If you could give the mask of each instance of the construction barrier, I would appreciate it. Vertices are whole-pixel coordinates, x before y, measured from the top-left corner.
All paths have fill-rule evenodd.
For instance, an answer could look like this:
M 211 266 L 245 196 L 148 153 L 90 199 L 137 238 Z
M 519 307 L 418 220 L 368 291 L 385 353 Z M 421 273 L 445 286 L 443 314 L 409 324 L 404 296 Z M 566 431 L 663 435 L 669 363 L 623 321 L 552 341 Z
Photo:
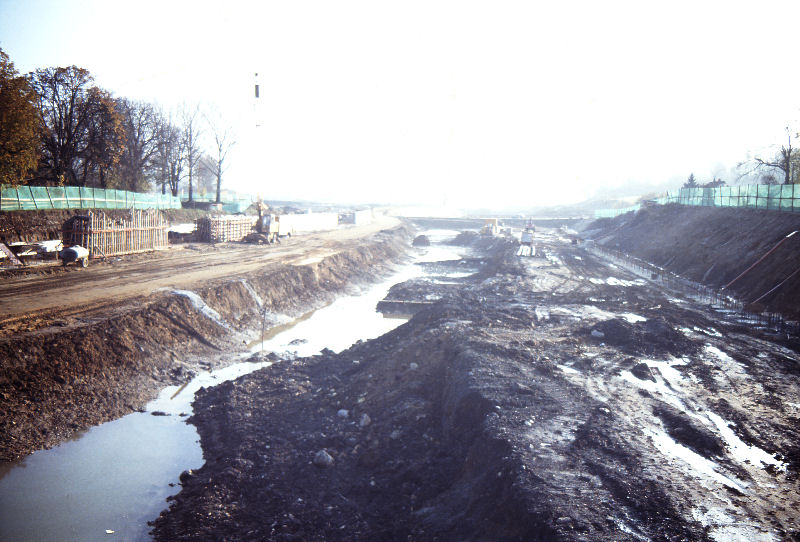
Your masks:
M 244 238 L 250 233 L 257 220 L 257 217 L 247 216 L 234 216 L 219 215 L 215 216 L 204 217 L 197 220 L 196 233 L 198 240 L 213 243 L 219 242 L 238 241 Z
M 684 205 L 721 207 L 740 207 L 795 212 L 800 212 L 800 189 L 794 184 L 788 185 L 744 185 L 727 187 L 703 188 L 682 188 L 678 190 L 669 191 L 666 196 L 657 200 L 659 204 L 678 203 Z
M 788 185 L 747 185 L 706 188 L 701 187 L 691 188 L 681 188 L 677 190 L 668 191 L 667 195 L 656 199 L 655 203 L 664 205 L 674 203 L 683 205 L 713 207 L 728 207 L 749 208 L 790 212 L 800 212 L 800 188 L 794 184 Z M 635 206 L 617 209 L 607 209 L 595 210 L 595 218 L 612 217 L 640 209 L 640 204 Z
M 89 257 L 107 256 L 151 251 L 168 247 L 168 225 L 161 213 L 151 210 L 131 210 L 128 218 L 118 219 L 107 217 L 103 212 L 74 216 L 65 222 L 62 230 L 64 246 L 79 245 L 89 250 Z
M 118 190 L 68 186 L 62 187 L 42 187 L 22 186 L 14 188 L 2 186 L 0 190 L 0 211 L 76 209 L 162 209 L 181 208 L 180 199 L 170 195 L 141 193 Z

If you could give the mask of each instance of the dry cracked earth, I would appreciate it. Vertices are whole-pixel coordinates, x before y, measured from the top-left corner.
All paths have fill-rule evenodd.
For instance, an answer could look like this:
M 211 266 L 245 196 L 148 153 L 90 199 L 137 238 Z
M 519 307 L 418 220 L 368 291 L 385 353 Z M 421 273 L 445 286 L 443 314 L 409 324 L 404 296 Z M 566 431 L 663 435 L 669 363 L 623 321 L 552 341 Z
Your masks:
M 465 232 L 449 242 L 469 247 L 463 260 L 424 264 L 443 276 L 401 283 L 390 291 L 383 310 L 415 312 L 408 322 L 378 339 L 358 343 L 346 351 L 284 361 L 198 394 L 192 421 L 198 427 L 207 464 L 181 476 L 182 490 L 153 525 L 156 540 L 633 540 L 799 540 L 800 411 L 797 340 L 782 333 L 743 323 L 658 286 L 570 242 L 556 231 L 536 235 L 541 257 L 519 258 L 514 241 L 486 240 Z

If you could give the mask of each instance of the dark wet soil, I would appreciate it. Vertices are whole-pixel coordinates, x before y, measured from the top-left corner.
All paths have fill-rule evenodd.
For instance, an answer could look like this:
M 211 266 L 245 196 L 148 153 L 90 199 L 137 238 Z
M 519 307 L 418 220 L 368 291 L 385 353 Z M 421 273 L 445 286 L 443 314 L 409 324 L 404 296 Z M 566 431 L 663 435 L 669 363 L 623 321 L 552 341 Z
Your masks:
M 199 429 L 206 465 L 182 477 L 182 490 L 153 525 L 156 540 L 710 540 L 734 533 L 734 539 L 750 540 L 762 535 L 786 540 L 797 534 L 800 423 L 797 404 L 799 357 L 769 330 L 749 328 L 647 283 L 633 283 L 635 277 L 556 236 L 538 235 L 545 258 L 516 258 L 514 242 L 461 236 L 458 242 L 471 243 L 481 257 L 469 264 L 474 274 L 442 283 L 416 280 L 393 288 L 386 301 L 417 303 L 412 320 L 381 338 L 356 344 L 345 352 L 285 361 L 198 394 L 192 421 Z M 743 458 L 735 441 L 712 423 L 716 415 L 723 419 L 738 439 L 783 461 L 777 466 Z M 675 449 L 688 451 L 695 463 L 688 463 Z M 442 269 L 462 264 L 441 262 Z

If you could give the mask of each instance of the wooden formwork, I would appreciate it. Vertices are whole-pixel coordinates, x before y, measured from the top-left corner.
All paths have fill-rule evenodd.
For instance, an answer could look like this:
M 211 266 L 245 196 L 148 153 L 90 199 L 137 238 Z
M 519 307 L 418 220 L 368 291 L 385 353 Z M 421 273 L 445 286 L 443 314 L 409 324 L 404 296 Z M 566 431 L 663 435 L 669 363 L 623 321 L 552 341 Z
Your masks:
M 63 246 L 79 245 L 88 249 L 91 257 L 136 253 L 168 248 L 168 224 L 160 212 L 151 210 L 131 210 L 129 218 L 115 219 L 107 216 L 102 212 L 76 216 L 69 219 L 63 226 Z
M 251 232 L 257 218 L 246 216 L 209 216 L 197 220 L 196 232 L 199 240 L 214 243 L 219 242 L 238 241 L 244 238 Z

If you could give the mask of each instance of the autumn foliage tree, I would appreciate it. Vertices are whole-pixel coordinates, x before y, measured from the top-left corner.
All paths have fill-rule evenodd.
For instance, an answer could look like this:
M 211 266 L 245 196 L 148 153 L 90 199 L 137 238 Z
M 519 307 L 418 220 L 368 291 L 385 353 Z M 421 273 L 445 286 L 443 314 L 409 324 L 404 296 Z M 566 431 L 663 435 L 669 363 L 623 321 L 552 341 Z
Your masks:
M 38 112 L 36 104 L 36 94 L 26 78 L 19 75 L 5 52 L 0 49 L 0 184 L 13 185 L 20 184 L 26 180 L 37 165 L 39 153 L 38 120 Z
M 92 75 L 85 69 L 73 66 L 66 68 L 49 68 L 37 70 L 28 76 L 37 95 L 40 118 L 41 157 L 37 180 L 46 184 L 64 184 L 84 186 L 106 186 L 109 175 L 122 155 L 125 138 L 122 116 L 117 109 L 114 101 L 108 93 L 94 86 Z
M 159 183 L 164 194 L 168 186 L 171 194 L 177 196 L 181 185 L 187 181 L 190 201 L 195 187 L 201 185 L 205 191 L 215 182 L 218 202 L 227 153 L 233 143 L 229 130 L 211 124 L 214 148 L 213 159 L 204 152 L 205 132 L 199 107 L 182 107 L 176 122 L 152 104 L 114 97 L 107 91 L 96 86 L 91 72 L 76 66 L 38 69 L 24 76 L 18 74 L 7 54 L 0 49 L 0 184 L 13 186 L 21 184 L 68 185 L 146 191 Z

